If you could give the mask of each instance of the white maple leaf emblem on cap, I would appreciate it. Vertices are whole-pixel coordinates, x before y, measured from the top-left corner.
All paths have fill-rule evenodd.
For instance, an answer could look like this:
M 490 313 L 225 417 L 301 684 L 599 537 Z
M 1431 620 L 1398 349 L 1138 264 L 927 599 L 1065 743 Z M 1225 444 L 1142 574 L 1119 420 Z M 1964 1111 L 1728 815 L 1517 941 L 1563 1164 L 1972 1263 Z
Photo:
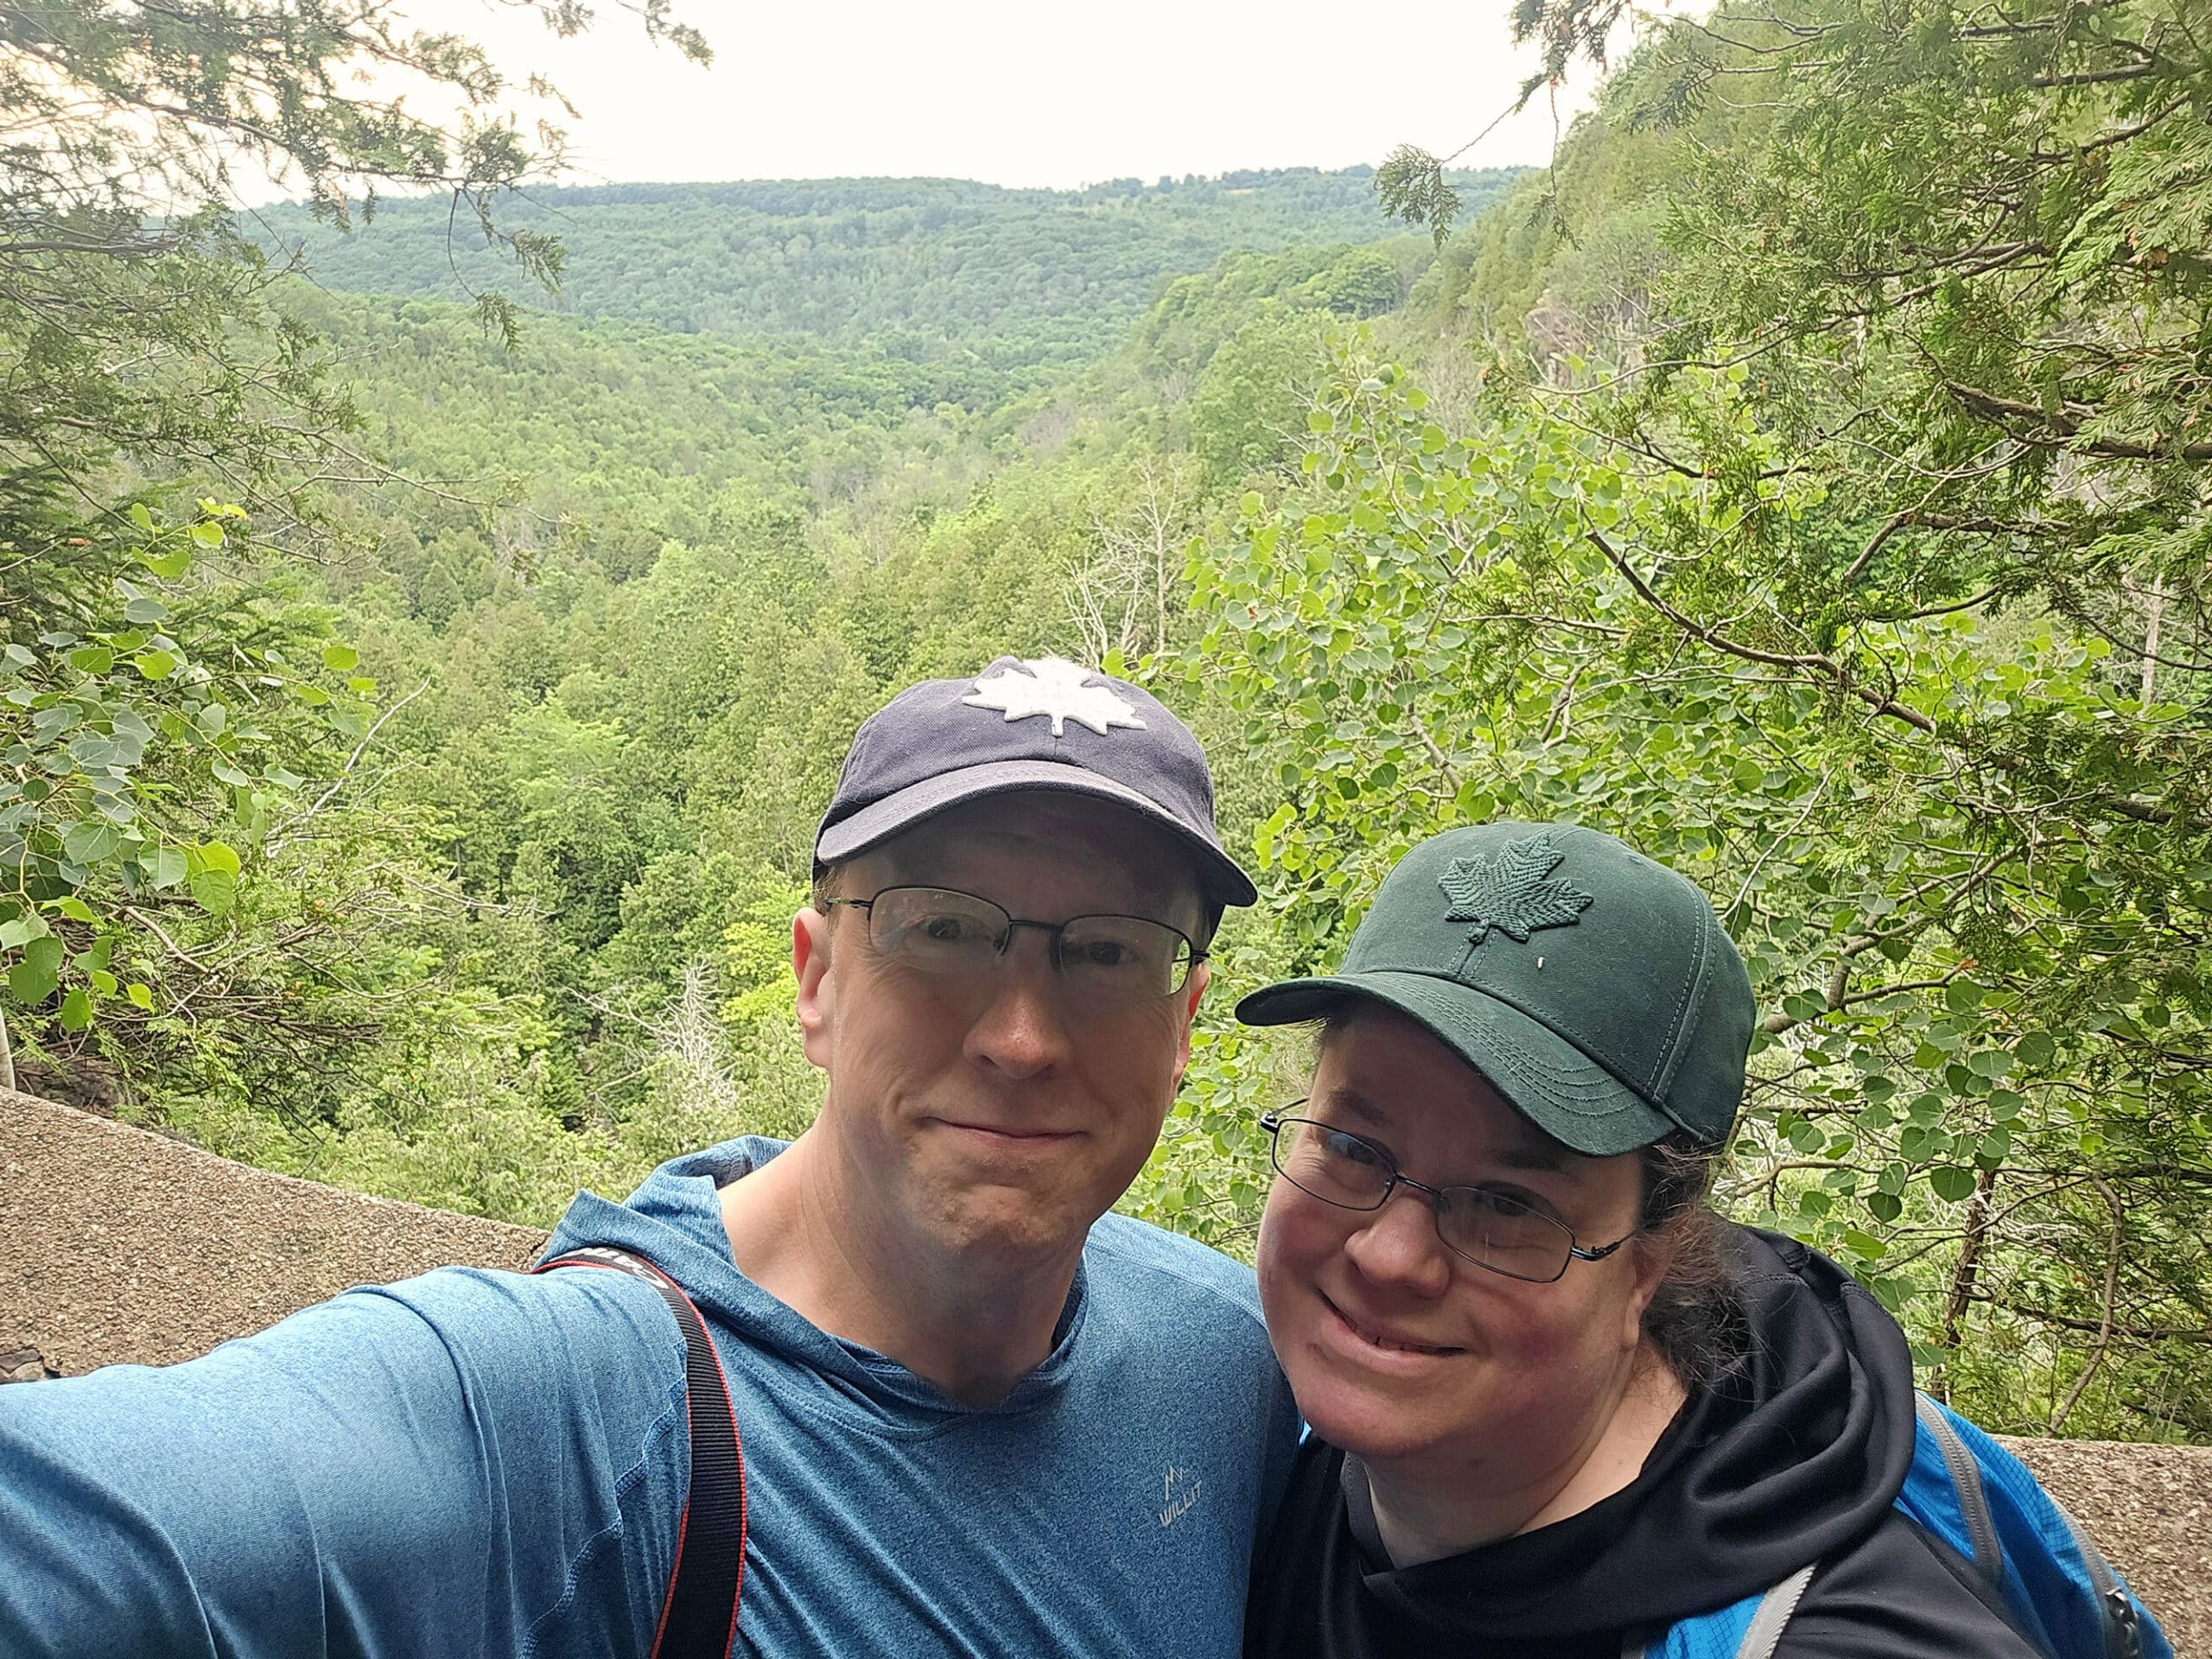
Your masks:
M 1064 735 L 1065 721 L 1073 720 L 1103 736 L 1112 728 L 1145 729 L 1145 723 L 1132 704 L 1109 684 L 1092 684 L 1094 671 L 1057 657 L 1020 661 L 1020 673 L 1006 669 L 976 678 L 975 692 L 961 700 L 964 706 L 1002 711 L 1007 722 L 1040 715 L 1051 716 L 1054 736 Z

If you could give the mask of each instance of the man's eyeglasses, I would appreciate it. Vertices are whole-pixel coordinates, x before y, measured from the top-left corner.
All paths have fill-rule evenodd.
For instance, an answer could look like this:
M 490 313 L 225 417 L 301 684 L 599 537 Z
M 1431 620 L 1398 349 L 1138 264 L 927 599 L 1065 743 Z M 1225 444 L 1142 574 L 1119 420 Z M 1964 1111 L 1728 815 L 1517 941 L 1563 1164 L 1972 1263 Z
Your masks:
M 1478 1266 L 1514 1279 L 1544 1284 L 1560 1280 L 1572 1260 L 1599 1261 L 1617 1252 L 1634 1233 L 1604 1247 L 1583 1248 L 1567 1224 L 1511 1193 L 1481 1186 L 1433 1187 L 1402 1174 L 1390 1151 L 1376 1142 L 1320 1121 L 1288 1115 L 1306 1103 L 1298 1101 L 1286 1112 L 1267 1112 L 1259 1121 L 1272 1136 L 1272 1160 L 1277 1171 L 1300 1190 L 1333 1205 L 1357 1211 L 1378 1211 L 1401 1186 L 1419 1192 L 1429 1202 L 1439 1237 L 1449 1249 Z
M 1166 997 L 1184 988 L 1193 964 L 1205 958 L 1187 937 L 1171 926 L 1148 918 L 1114 914 L 1080 916 L 1058 924 L 1018 919 L 990 900 L 956 890 L 906 886 L 884 888 L 869 899 L 835 899 L 827 907 L 847 906 L 867 914 L 870 944 L 881 956 L 924 972 L 949 975 L 988 972 L 1002 960 L 1017 928 L 1034 929 L 1047 935 L 1053 967 L 1073 992 L 1108 1001 L 1132 1002 Z

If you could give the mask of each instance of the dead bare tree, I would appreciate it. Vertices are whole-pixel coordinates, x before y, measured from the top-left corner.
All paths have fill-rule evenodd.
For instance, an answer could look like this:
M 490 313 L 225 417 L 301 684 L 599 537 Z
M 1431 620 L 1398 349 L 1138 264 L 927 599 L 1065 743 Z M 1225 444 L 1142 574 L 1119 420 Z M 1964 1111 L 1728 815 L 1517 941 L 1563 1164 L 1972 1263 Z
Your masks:
M 1099 663 L 1114 652 L 1128 662 L 1162 647 L 1167 641 L 1172 599 L 1184 568 L 1184 552 L 1198 495 L 1193 465 L 1186 456 L 1146 456 L 1135 464 L 1127 495 L 1109 510 L 1091 512 L 1092 550 L 1075 572 L 1067 589 L 1070 615 L 1086 662 Z

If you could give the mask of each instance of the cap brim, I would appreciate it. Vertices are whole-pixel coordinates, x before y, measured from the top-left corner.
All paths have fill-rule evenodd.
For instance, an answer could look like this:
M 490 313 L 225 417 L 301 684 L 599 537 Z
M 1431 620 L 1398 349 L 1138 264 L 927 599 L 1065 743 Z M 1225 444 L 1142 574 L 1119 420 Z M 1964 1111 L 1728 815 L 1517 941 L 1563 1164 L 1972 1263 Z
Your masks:
M 1249 1026 L 1274 1026 L 1318 1018 L 1349 995 L 1373 1000 L 1405 1014 L 1446 1044 L 1537 1127 L 1572 1149 L 1595 1157 L 1634 1151 L 1673 1132 L 1678 1125 L 1548 1027 L 1503 1001 L 1448 977 L 1408 971 L 1373 971 L 1282 982 L 1253 993 L 1237 1004 L 1236 1017 Z
M 1221 849 L 1137 791 L 1072 764 L 1027 760 L 995 762 L 938 774 L 880 799 L 821 831 L 815 857 L 827 864 L 856 856 L 929 817 L 963 803 L 1002 793 L 1039 791 L 1085 795 L 1121 804 L 1172 833 L 1195 856 L 1205 893 L 1227 905 L 1243 906 L 1255 903 L 1258 892 L 1248 875 Z

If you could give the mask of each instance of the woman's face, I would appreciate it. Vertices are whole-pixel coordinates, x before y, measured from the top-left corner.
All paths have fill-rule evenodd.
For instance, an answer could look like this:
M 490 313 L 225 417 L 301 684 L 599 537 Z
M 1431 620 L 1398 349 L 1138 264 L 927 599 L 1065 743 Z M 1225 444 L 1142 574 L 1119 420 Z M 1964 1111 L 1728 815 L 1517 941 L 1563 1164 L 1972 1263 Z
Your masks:
M 1257 1255 L 1260 1287 L 1270 1335 L 1304 1416 L 1321 1437 L 1372 1464 L 1509 1489 L 1586 1452 L 1610 1420 L 1631 1375 L 1643 1312 L 1665 1265 L 1657 1252 L 1630 1246 L 1599 1262 L 1572 1261 L 1556 1282 L 1534 1284 L 1497 1274 L 1451 1251 L 1440 1239 L 1428 1199 L 1401 1186 L 1378 1211 L 1338 1208 L 1278 1178 L 1266 1205 Z M 1592 1158 L 1571 1152 L 1535 1128 L 1450 1049 L 1402 1014 L 1367 1007 L 1326 1040 L 1305 1115 L 1386 1147 L 1401 1173 L 1429 1185 L 1499 1187 L 1563 1221 L 1584 1248 L 1606 1245 L 1635 1230 L 1641 1194 L 1637 1155 Z

